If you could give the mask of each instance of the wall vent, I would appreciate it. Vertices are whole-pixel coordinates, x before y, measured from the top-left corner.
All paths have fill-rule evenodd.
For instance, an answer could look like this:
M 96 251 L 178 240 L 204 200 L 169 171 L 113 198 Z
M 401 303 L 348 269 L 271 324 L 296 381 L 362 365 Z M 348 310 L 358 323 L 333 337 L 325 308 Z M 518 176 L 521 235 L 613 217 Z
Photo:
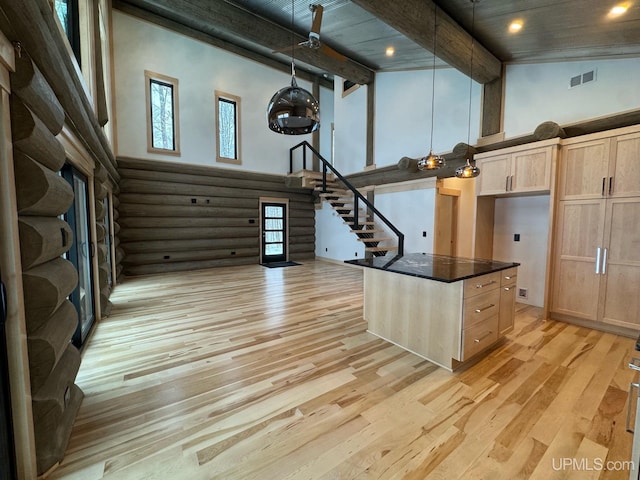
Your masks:
M 526 288 L 518 288 L 518 297 L 521 298 L 527 299 L 528 297 L 528 289 Z
M 578 75 L 571 77 L 569 81 L 569 88 L 574 88 L 583 84 L 591 82 L 596 81 L 596 70 L 594 69 L 589 71 L 588 71 Z

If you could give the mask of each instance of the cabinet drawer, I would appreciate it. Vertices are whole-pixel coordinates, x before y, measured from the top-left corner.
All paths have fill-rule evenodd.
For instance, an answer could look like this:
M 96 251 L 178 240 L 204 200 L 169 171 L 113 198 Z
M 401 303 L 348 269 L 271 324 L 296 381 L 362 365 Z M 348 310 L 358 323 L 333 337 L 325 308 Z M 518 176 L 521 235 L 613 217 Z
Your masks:
M 482 350 L 490 346 L 498 340 L 498 316 L 494 315 L 484 321 L 471 326 L 464 329 L 463 334 L 463 344 L 462 361 L 466 360 Z
M 472 278 L 464 280 L 464 298 L 466 299 L 489 290 L 497 289 L 500 285 L 501 277 L 501 272 L 496 272 Z
M 517 267 L 513 267 L 500 272 L 501 278 L 501 286 L 515 285 L 517 278 Z
M 498 314 L 500 302 L 500 288 L 495 288 L 465 300 L 464 302 L 463 317 L 463 327 L 467 328 L 477 323 L 482 322 L 491 317 Z

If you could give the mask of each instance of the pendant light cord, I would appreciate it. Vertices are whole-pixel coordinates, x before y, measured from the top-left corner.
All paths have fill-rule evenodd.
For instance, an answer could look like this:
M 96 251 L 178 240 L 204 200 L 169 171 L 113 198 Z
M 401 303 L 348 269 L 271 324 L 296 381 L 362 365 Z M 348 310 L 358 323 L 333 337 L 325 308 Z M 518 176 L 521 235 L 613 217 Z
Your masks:
M 295 77 L 295 43 L 294 20 L 294 0 L 292 0 L 291 3 L 292 8 L 291 9 L 291 41 L 292 45 L 291 56 L 291 67 L 292 77 Z
M 470 140 L 471 118 L 472 98 L 473 76 L 473 67 L 474 45 L 474 35 L 475 13 L 475 4 L 476 0 L 471 0 L 472 6 L 471 40 L 470 63 L 470 71 L 469 75 L 470 79 L 469 86 L 469 103 L 468 126 L 467 155 L 466 163 L 470 166 Z
M 431 108 L 431 116 L 430 139 L 430 154 L 432 151 L 433 142 L 434 120 L 434 113 L 435 107 L 434 103 L 435 99 L 435 72 L 436 58 L 437 22 L 437 7 L 434 2 L 434 24 L 433 37 L 434 35 L 433 44 L 433 53 L 432 76 L 432 85 Z

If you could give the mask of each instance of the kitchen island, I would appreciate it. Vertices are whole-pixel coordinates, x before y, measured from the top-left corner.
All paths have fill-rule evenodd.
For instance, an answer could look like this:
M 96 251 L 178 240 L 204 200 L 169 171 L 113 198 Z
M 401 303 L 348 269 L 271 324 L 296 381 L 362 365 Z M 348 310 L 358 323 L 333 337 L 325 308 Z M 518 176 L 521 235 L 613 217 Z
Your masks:
M 364 318 L 368 323 L 368 331 L 449 370 L 455 370 L 471 359 L 475 359 L 501 339 L 512 329 L 515 310 L 515 295 L 518 263 L 514 263 L 417 253 L 390 258 L 383 256 L 347 261 L 347 263 L 364 267 Z

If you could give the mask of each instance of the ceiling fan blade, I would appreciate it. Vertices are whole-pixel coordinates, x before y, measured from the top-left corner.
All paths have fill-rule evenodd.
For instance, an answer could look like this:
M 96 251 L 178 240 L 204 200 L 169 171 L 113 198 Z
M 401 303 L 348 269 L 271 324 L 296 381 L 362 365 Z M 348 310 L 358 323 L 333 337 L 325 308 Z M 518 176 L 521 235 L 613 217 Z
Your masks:
M 347 61 L 347 57 L 336 51 L 330 47 L 324 44 L 320 44 L 319 50 L 323 53 L 336 59 L 342 61 Z
M 324 7 L 321 5 L 313 5 L 311 6 L 313 13 L 313 18 L 312 22 L 311 31 L 319 37 L 320 33 Z
M 302 42 L 292 47 L 291 45 L 274 50 L 273 49 L 271 53 L 285 53 L 290 52 L 294 49 L 297 49 L 304 46 L 303 44 L 307 42 Z

